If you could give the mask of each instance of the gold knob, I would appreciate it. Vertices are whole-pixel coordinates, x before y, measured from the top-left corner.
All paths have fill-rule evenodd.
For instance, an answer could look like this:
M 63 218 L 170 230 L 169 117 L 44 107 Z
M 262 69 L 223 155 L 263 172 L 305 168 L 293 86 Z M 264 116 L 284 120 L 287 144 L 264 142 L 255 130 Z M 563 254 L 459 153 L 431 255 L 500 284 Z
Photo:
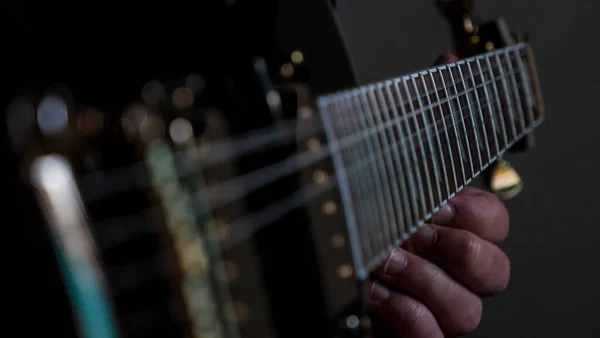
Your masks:
M 491 168 L 489 187 L 501 200 L 507 200 L 512 198 L 519 194 L 523 189 L 523 182 L 515 169 L 506 161 L 501 157 L 500 156 L 492 169 Z

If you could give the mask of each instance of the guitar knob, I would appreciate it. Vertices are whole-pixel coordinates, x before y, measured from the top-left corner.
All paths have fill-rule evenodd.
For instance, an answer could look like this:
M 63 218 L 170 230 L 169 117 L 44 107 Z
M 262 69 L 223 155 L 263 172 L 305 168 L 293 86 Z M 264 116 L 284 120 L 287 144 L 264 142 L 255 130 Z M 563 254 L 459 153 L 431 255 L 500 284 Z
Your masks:
M 489 170 L 488 183 L 490 190 L 503 200 L 507 200 L 512 198 L 519 194 L 523 189 L 523 182 L 517 172 L 512 165 L 501 157 L 498 158 L 498 159 Z

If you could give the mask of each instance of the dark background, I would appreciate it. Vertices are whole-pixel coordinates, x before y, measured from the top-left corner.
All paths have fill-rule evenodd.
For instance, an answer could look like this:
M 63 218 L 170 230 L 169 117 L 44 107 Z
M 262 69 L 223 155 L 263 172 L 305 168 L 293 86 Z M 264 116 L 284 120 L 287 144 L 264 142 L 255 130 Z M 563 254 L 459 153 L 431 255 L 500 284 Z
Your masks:
M 510 287 L 502 294 L 485 301 L 483 325 L 472 337 L 600 337 L 600 228 L 594 211 L 600 207 L 600 165 L 598 160 L 600 109 L 599 105 L 600 73 L 598 66 L 598 30 L 600 0 L 551 1 L 543 0 L 474 1 L 476 15 L 486 18 L 504 17 L 513 31 L 529 31 L 535 51 L 548 113 L 548 121 L 537 130 L 536 148 L 526 154 L 507 157 L 517 167 L 525 183 L 525 192 L 506 203 L 511 215 L 511 235 L 503 245 L 512 261 L 512 277 Z M 336 10 L 361 82 L 370 82 L 415 71 L 430 66 L 441 52 L 452 50 L 446 20 L 438 12 L 433 0 L 404 0 L 338 1 Z

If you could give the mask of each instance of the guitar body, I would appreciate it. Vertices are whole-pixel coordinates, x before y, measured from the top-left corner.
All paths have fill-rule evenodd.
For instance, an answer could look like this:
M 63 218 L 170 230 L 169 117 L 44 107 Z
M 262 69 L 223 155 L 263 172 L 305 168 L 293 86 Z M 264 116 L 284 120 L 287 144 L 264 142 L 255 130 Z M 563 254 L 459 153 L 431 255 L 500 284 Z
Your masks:
M 13 310 L 21 320 L 48 324 L 19 326 L 20 333 L 32 335 L 35 331 L 59 333 L 61 337 L 201 337 L 205 338 L 344 337 L 388 336 L 369 316 L 366 306 L 368 273 L 385 252 L 363 255 L 361 245 L 371 232 L 359 236 L 350 195 L 342 156 L 335 150 L 335 131 L 326 123 L 335 110 L 321 102 L 337 100 L 333 93 L 360 86 L 334 12 L 332 0 L 203 1 L 192 4 L 149 4 L 132 9 L 71 4 L 12 4 L 4 13 L 10 53 L 4 77 L 14 90 L 1 93 L 7 127 L 3 147 L 9 161 L 11 204 L 6 215 L 18 220 L 16 237 L 29 259 L 15 268 L 20 282 L 14 287 L 26 298 Z M 471 36 L 461 36 L 456 21 L 452 24 L 461 58 L 484 52 L 481 45 L 463 45 Z M 497 25 L 483 26 L 498 48 L 508 42 Z M 406 159 L 407 172 L 428 165 Z M 470 86 L 486 86 L 482 69 L 480 82 L 471 75 Z M 504 63 L 488 60 L 490 76 Z M 408 210 L 419 223 L 427 212 Z M 527 87 L 526 74 L 521 74 L 520 86 Z M 522 68 L 521 58 L 508 62 Z M 37 304 L 33 318 L 28 306 Z M 392 243 L 409 238 L 406 232 Z M 373 231 L 379 242 L 384 234 Z M 510 52 L 524 53 L 522 46 Z
M 117 121 L 122 108 L 139 97 L 140 89 L 147 80 L 156 79 L 164 83 L 176 82 L 189 72 L 201 73 L 210 92 L 200 106 L 218 107 L 224 113 L 227 136 L 233 137 L 276 123 L 264 98 L 266 89 L 259 76 L 267 74 L 274 86 L 299 81 L 310 88 L 313 96 L 358 85 L 353 67 L 335 17 L 333 4 L 329 0 L 306 1 L 284 1 L 238 1 L 231 5 L 224 1 L 206 1 L 193 5 L 149 5 L 133 10 L 107 6 L 85 7 L 37 4 L 33 7 L 15 3 L 5 14 L 11 35 L 9 41 L 15 48 L 5 82 L 15 88 L 15 92 L 5 92 L 2 101 L 5 108 L 16 95 L 25 95 L 35 101 L 56 84 L 69 88 L 74 105 L 88 105 L 105 109 L 109 123 Z M 324 283 L 335 289 L 335 284 L 315 252 L 320 245 L 322 255 L 331 246 L 328 240 L 316 241 L 312 218 L 306 208 L 298 208 L 222 255 L 230 263 L 242 268 L 241 286 L 230 286 L 231 302 L 247 304 L 247 323 L 238 323 L 239 332 L 229 336 L 251 337 L 334 336 L 344 331 L 346 313 L 357 312 L 359 301 L 357 290 L 345 295 L 332 298 Z M 69 295 L 73 285 L 67 279 L 68 262 L 59 263 L 59 253 L 38 201 L 27 183 L 23 183 L 24 165 L 35 154 L 59 152 L 68 157 L 76 172 L 85 172 L 84 155 L 92 153 L 100 162 L 100 168 L 107 171 L 141 160 L 139 149 L 134 146 L 124 148 L 107 132 L 79 149 L 57 142 L 44 140 L 37 131 L 35 141 L 15 151 L 8 136 L 4 143 L 13 163 L 15 207 L 8 210 L 22 225 L 17 230 L 23 234 L 21 244 L 38 259 L 21 275 L 22 279 L 31 282 L 19 285 L 30 299 L 45 299 L 39 306 L 42 313 L 52 313 L 49 328 L 62 336 L 86 336 L 78 327 L 78 311 L 83 311 Z M 139 290 L 140 295 L 121 302 L 112 299 L 111 268 L 122 265 L 127 255 L 142 261 L 154 254 L 151 248 L 163 239 L 155 236 L 131 243 L 118 254 L 100 251 L 108 286 L 106 296 L 114 318 L 123 318 L 128 308 L 141 303 L 143 298 L 156 298 L 153 304 L 168 303 L 156 293 L 167 286 Z M 87 205 L 94 241 L 101 241 L 108 236 L 93 224 L 111 215 L 115 217 L 137 212 L 156 198 L 151 188 L 132 195 L 114 196 L 104 205 Z M 250 213 L 302 187 L 302 174 L 293 174 L 274 185 L 240 201 L 246 212 Z M 288 144 L 235 160 L 226 165 L 242 174 L 297 153 L 296 143 Z M 167 304 L 157 311 L 167 318 L 164 323 L 148 331 L 134 329 L 133 324 L 116 321 L 115 331 L 128 337 L 184 336 L 176 320 L 170 319 Z M 304 68 L 300 67 L 293 79 L 282 79 L 278 73 L 293 51 L 301 51 L 305 57 Z M 295 117 L 297 108 L 292 105 L 296 95 L 283 96 L 285 119 Z M 265 74 L 257 74 L 254 64 L 259 56 L 267 66 Z M 199 130 L 207 129 L 206 116 L 198 116 L 193 124 Z M 347 256 L 326 263 L 334 274 Z M 20 329 L 24 333 L 35 331 L 39 327 L 31 326 Z M 131 253 L 150 250 L 145 256 Z M 34 61 L 27 57 L 37 55 Z

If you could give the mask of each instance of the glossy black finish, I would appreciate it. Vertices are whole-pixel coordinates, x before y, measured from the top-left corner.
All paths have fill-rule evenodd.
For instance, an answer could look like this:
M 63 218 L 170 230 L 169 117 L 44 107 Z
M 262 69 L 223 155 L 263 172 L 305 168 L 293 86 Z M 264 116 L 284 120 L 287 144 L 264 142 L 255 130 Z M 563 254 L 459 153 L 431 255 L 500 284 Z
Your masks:
M 196 72 L 204 76 L 210 92 L 200 104 L 224 110 L 230 132 L 237 135 L 275 123 L 253 65 L 258 56 L 266 62 L 268 74 L 275 86 L 285 81 L 278 76 L 279 68 L 293 50 L 301 50 L 307 59 L 305 76 L 296 80 L 305 81 L 316 95 L 355 86 L 357 80 L 337 24 L 330 0 L 299 1 L 199 1 L 195 4 L 159 3 L 130 8 L 56 2 L 35 4 L 13 3 L 3 13 L 6 36 L 6 49 L 12 51 L 3 62 L 4 80 L 10 90 L 2 92 L 2 108 L 17 94 L 39 98 L 47 87 L 56 83 L 64 84 L 72 91 L 74 104 L 80 106 L 92 105 L 105 110 L 115 124 L 123 108 L 133 100 L 139 99 L 141 86 L 148 80 L 157 79 L 164 83 L 175 84 L 187 73 Z M 277 337 L 299 336 L 322 337 L 333 336 L 343 324 L 346 313 L 359 313 L 354 309 L 342 309 L 338 317 L 327 312 L 327 299 L 322 283 L 322 271 L 315 249 L 314 234 L 305 210 L 299 208 L 258 233 L 250 240 L 260 256 L 260 276 L 268 291 L 266 302 L 271 310 L 266 316 L 273 322 Z M 44 225 L 33 198 L 17 173 L 23 154 L 13 152 L 4 139 L 5 151 L 14 178 L 8 191 L 16 205 L 9 208 L 10 216 L 17 220 L 19 248 L 37 259 L 17 277 L 32 284 L 19 283 L 27 305 L 49 296 L 53 298 L 36 305 L 41 317 L 50 318 L 52 332 L 64 337 L 76 334 L 69 308 Z M 298 175 L 290 175 L 244 199 L 248 212 L 256 211 L 300 188 Z M 107 134 L 93 144 L 103 156 L 102 168 L 106 169 L 141 160 L 134 147 L 121 147 L 118 139 Z M 121 196 L 107 204 L 90 206 L 90 216 L 94 219 L 131 212 L 149 203 L 146 191 L 138 191 L 133 195 Z M 241 174 L 292 156 L 297 151 L 295 142 L 269 148 L 257 154 L 240 158 L 236 163 Z M 178 321 L 169 317 L 166 303 L 162 328 L 138 332 L 122 323 L 121 330 L 137 337 L 159 336 L 166 332 L 176 336 Z M 143 245 L 127 248 L 134 258 L 143 253 L 142 249 L 156 246 L 159 238 L 147 238 Z M 123 263 L 124 252 L 103 252 L 103 258 L 107 265 Z M 297 108 L 288 100 L 284 100 L 287 116 L 292 117 Z M 22 333 L 34 333 L 26 330 L 46 332 L 48 326 L 28 326 Z M 149 292 L 156 305 L 165 301 L 156 292 Z M 135 301 L 130 299 L 119 303 L 124 310 Z M 41 142 L 41 149 L 55 149 L 52 144 Z M 137 290 L 136 303 L 144 299 L 142 290 Z M 359 306 L 360 299 L 349 299 L 348 304 Z M 238 294 L 254 292 L 251 288 L 238 290 Z M 255 328 L 244 336 L 255 336 L 259 331 Z M 195 116 L 198 127 L 202 125 L 202 116 Z M 123 203 L 134 200 L 142 204 Z M 39 280 L 47 281 L 41 286 L 37 285 Z M 81 160 L 74 154 L 74 162 Z

